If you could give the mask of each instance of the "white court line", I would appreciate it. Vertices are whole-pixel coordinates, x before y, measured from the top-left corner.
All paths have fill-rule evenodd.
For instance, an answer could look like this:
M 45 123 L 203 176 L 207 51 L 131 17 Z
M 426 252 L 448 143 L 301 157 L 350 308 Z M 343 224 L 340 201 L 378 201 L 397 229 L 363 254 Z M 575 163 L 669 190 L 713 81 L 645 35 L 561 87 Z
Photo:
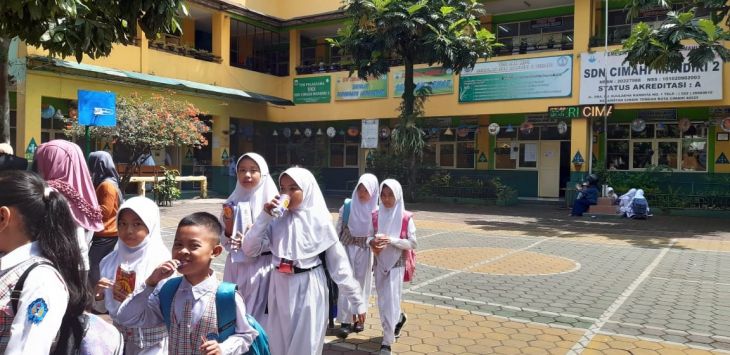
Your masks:
M 409 293 L 431 297 L 451 300 L 480 305 L 485 305 L 503 308 L 509 310 L 530 312 L 552 317 L 557 317 L 559 316 L 594 322 L 598 320 L 597 318 L 586 317 L 572 314 L 546 311 L 539 310 L 530 308 L 513 306 L 490 302 L 455 297 L 445 296 L 423 292 L 416 292 L 414 291 Z M 538 323 L 542 325 L 546 323 Z
M 641 329 L 647 329 L 661 331 L 671 335 L 684 336 L 693 335 L 706 337 L 710 337 L 716 340 L 730 343 L 730 337 L 720 335 L 704 333 L 700 332 L 689 331 L 685 331 L 653 326 L 613 321 L 608 321 L 605 323 L 624 326 Z M 608 331 L 601 330 L 599 333 L 608 332 Z
M 567 354 L 581 354 L 592 340 L 606 323 L 625 302 L 638 287 L 642 283 L 648 278 L 651 273 L 656 268 L 672 246 L 677 242 L 673 239 L 668 247 L 662 248 L 662 251 L 655 258 L 645 269 L 604 312 L 599 318 L 583 335 L 579 341 L 575 343 L 573 347 L 569 350 Z
M 404 293 L 408 293 L 414 290 L 428 285 L 435 282 L 442 280 L 446 278 L 466 272 L 471 269 L 502 259 L 519 252 L 527 250 L 542 243 L 555 238 L 554 236 L 553 238 L 543 239 L 527 246 L 519 249 L 514 249 L 507 253 L 485 260 L 476 263 L 460 270 L 453 271 L 451 272 L 437 277 L 423 282 L 413 286 L 405 290 L 404 289 Z
M 695 280 L 679 279 L 667 278 L 655 276 L 651 278 L 662 280 L 671 281 L 676 281 L 694 283 L 708 284 L 715 285 L 730 286 L 730 283 L 726 283 L 707 281 L 701 281 Z

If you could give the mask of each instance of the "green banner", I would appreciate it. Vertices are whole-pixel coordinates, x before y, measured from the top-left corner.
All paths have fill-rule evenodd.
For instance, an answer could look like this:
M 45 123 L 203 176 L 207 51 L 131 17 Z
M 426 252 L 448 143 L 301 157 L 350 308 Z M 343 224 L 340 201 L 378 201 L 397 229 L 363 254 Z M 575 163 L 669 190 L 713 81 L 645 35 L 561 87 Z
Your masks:
M 293 100 L 295 104 L 320 103 L 329 103 L 331 100 L 331 80 L 330 76 L 322 76 L 318 77 L 314 77 L 298 78 L 294 79 L 293 88 Z
M 415 68 L 414 71 L 414 83 L 416 86 L 414 92 L 415 93 L 420 89 L 427 86 L 431 88 L 431 95 L 453 94 L 454 90 L 454 82 L 451 70 L 445 70 L 439 67 Z M 401 97 L 404 91 L 404 83 L 405 71 L 401 70 L 394 72 L 393 76 L 394 80 L 394 84 L 393 97 Z
M 472 70 L 461 71 L 459 82 L 459 102 L 469 102 L 522 99 L 561 97 L 569 97 L 572 92 L 572 56 L 547 57 L 478 63 Z
M 335 89 L 335 100 L 355 100 L 374 99 L 387 98 L 387 90 L 388 84 L 387 75 L 380 78 L 370 78 L 366 81 L 354 76 L 349 77 L 346 75 L 341 77 L 336 78 Z

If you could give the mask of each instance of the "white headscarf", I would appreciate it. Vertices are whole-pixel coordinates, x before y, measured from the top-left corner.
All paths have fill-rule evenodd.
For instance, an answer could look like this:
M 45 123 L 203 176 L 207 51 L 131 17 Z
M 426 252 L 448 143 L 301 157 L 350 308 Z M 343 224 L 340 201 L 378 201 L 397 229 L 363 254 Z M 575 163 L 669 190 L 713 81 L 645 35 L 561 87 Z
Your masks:
M 239 158 L 236 164 L 236 170 L 242 159 L 249 158 L 253 160 L 258 166 L 261 176 L 261 178 L 257 186 L 252 189 L 247 189 L 241 185 L 237 177 L 237 183 L 234 190 L 225 202 L 230 203 L 249 202 L 251 207 L 253 221 L 262 211 L 265 203 L 272 200 L 278 193 L 278 188 L 270 175 L 268 166 L 265 160 L 260 154 L 250 152 L 243 155 Z
M 366 173 L 360 177 L 355 189 L 352 194 L 350 208 L 350 212 L 347 225 L 352 235 L 358 237 L 365 237 L 370 231 L 372 224 L 372 212 L 375 211 L 378 204 L 379 193 L 379 189 L 377 177 L 372 174 Z M 358 198 L 357 190 L 360 185 L 364 186 L 370 195 L 370 200 L 364 203 Z
M 114 250 L 101 260 L 100 267 L 100 273 L 102 277 L 112 280 L 116 279 L 116 270 L 119 265 L 124 264 L 127 270 L 134 270 L 136 274 L 134 288 L 136 289 L 144 283 L 146 279 L 158 265 L 171 258 L 170 252 L 164 244 L 161 236 L 159 207 L 153 201 L 145 197 L 138 196 L 129 199 L 122 204 L 117 215 L 117 220 L 124 209 L 129 209 L 139 216 L 146 226 L 149 232 L 146 238 L 136 247 L 129 247 L 119 238 Z M 110 288 L 105 295 L 105 305 L 110 314 L 115 316 L 120 303 L 113 298 L 113 292 Z
M 637 191 L 635 188 L 631 188 L 628 192 L 624 194 L 619 197 L 620 201 L 620 207 L 622 208 L 628 206 L 630 201 L 632 200 Z
M 392 190 L 395 198 L 395 204 L 392 208 L 388 208 L 380 201 L 378 213 L 378 229 L 377 233 L 386 235 L 391 238 L 400 238 L 403 214 L 405 210 L 404 206 L 402 189 L 401 185 L 397 180 L 391 179 L 387 179 L 380 184 L 381 193 L 386 186 Z M 382 250 L 378 256 L 378 268 L 383 271 L 391 270 L 401 256 L 403 251 L 400 249 L 390 245 Z
M 333 225 L 331 216 L 316 180 L 309 170 L 302 168 L 294 167 L 288 169 L 280 175 L 279 181 L 281 182 L 281 176 L 286 175 L 292 178 L 302 191 L 303 197 L 301 204 L 295 209 L 290 209 L 281 217 L 275 220 L 272 227 L 271 252 L 278 257 L 293 260 L 300 260 L 314 257 L 327 249 L 338 241 L 338 236 Z

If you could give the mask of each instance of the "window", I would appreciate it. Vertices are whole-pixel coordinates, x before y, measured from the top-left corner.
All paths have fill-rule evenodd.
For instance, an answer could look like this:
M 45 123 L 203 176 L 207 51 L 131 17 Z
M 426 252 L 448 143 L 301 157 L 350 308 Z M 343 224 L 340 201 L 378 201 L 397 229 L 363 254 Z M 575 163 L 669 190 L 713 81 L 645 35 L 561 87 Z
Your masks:
M 685 171 L 706 171 L 707 155 L 706 149 L 707 137 L 707 128 L 701 124 L 693 124 L 683 133 L 677 124 L 653 123 L 647 123 L 644 129 L 640 131 L 633 131 L 630 124 L 613 124 L 608 127 L 607 136 L 607 168 L 611 170 L 638 170 L 653 166 L 661 165 L 673 169 L 679 169 Z
M 288 76 L 289 64 L 289 48 L 288 33 L 284 33 L 276 32 L 255 26 L 232 18 L 231 26 L 230 61 L 232 66 L 238 67 L 263 73 L 279 76 Z
M 444 168 L 472 169 L 475 167 L 475 153 L 476 149 L 475 134 L 475 130 L 471 128 L 462 127 L 457 129 L 451 128 L 451 134 L 445 134 L 445 128 L 435 128 L 425 129 L 430 133 L 425 136 L 426 144 L 423 150 L 423 156 L 422 160 L 424 164 L 433 165 Z
M 684 12 L 696 6 L 687 2 L 672 4 L 672 10 L 666 9 L 662 7 L 649 6 L 641 10 L 636 18 L 632 19 L 627 19 L 627 11 L 623 9 L 613 10 L 609 10 L 608 19 L 608 40 L 609 44 L 619 44 L 630 36 L 632 25 L 641 22 L 645 23 L 657 29 L 667 17 L 667 11 L 676 11 Z M 703 17 L 707 17 L 710 15 L 702 6 L 696 7 L 695 16 L 699 18 Z
M 515 52 L 522 54 L 527 51 L 547 49 L 572 49 L 574 20 L 573 15 L 564 16 L 550 17 L 518 22 L 498 24 L 496 30 L 498 41 L 505 46 L 498 50 L 504 54 L 511 54 Z
M 360 136 L 351 136 L 347 134 L 338 134 L 334 137 L 330 138 L 329 148 L 330 152 L 330 167 L 357 167 L 358 163 L 360 140 Z

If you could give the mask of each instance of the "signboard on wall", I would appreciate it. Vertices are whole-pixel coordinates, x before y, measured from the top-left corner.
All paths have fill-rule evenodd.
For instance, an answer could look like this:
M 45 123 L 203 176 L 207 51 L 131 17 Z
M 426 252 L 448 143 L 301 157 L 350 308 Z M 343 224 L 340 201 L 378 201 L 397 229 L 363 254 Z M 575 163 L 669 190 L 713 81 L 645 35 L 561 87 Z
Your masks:
M 719 57 L 715 57 L 714 61 L 696 69 L 691 66 L 686 58 L 680 70 L 670 72 L 653 70 L 642 65 L 633 68 L 624 62 L 626 54 L 609 53 L 607 57 L 601 52 L 581 53 L 580 104 L 595 104 L 604 103 L 604 95 L 607 103 L 623 103 L 721 100 L 723 96 L 722 88 L 723 68 L 722 61 Z M 608 73 L 608 83 L 604 81 Z
M 361 139 L 361 148 L 374 149 L 378 147 L 379 121 L 376 119 L 366 119 L 362 120 Z
M 335 89 L 335 100 L 357 100 L 372 99 L 387 98 L 388 79 L 385 75 L 380 78 L 369 78 L 367 81 L 359 78 L 355 75 L 351 76 L 345 75 L 336 78 Z
M 454 82 L 452 72 L 451 70 L 445 70 L 439 67 L 415 68 L 414 71 L 414 84 L 416 85 L 414 93 L 420 91 L 418 90 L 424 87 L 431 87 L 431 95 L 454 94 Z M 404 86 L 405 70 L 397 70 L 399 71 L 394 71 L 393 76 L 394 85 L 393 94 L 394 97 L 401 97 L 404 91 Z
M 465 70 L 461 72 L 459 80 L 459 102 L 470 102 L 504 100 L 541 98 L 560 97 L 567 97 L 571 95 L 572 89 L 572 56 L 554 56 L 538 58 L 479 63 L 471 70 Z
M 293 100 L 295 104 L 322 103 L 329 103 L 331 100 L 331 87 L 330 76 L 321 76 L 315 77 L 295 78 L 293 84 Z

